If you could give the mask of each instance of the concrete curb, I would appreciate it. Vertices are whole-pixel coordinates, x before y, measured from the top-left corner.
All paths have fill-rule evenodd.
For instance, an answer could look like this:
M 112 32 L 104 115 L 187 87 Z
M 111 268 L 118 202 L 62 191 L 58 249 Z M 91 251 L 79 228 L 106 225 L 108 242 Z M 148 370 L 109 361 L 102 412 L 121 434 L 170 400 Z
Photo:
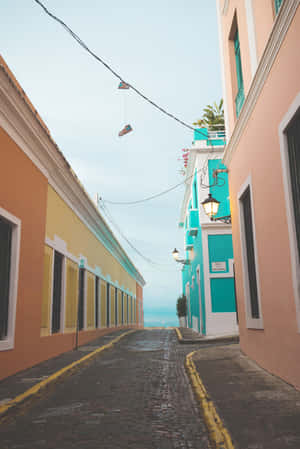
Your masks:
M 193 361 L 192 357 L 195 352 L 195 350 L 186 356 L 185 365 L 189 377 L 196 396 L 200 404 L 202 413 L 208 432 L 211 445 L 213 449 L 234 449 L 231 437 L 228 431 L 225 427 L 215 408 L 215 407 L 200 378 Z
M 52 384 L 72 373 L 81 366 L 81 365 L 90 361 L 97 355 L 105 350 L 110 348 L 116 343 L 124 337 L 136 331 L 137 330 L 131 330 L 124 333 L 114 339 L 109 343 L 98 348 L 92 352 L 83 357 L 76 361 L 55 372 L 45 379 L 27 390 L 23 393 L 15 397 L 15 398 L 0 406 L 0 423 L 12 409 L 13 409 L 28 401 L 40 393 Z
M 216 337 L 204 337 L 197 339 L 185 339 L 178 328 L 175 328 L 177 335 L 179 343 L 184 344 L 195 344 L 204 345 L 216 343 L 239 343 L 239 336 L 237 335 L 222 336 Z

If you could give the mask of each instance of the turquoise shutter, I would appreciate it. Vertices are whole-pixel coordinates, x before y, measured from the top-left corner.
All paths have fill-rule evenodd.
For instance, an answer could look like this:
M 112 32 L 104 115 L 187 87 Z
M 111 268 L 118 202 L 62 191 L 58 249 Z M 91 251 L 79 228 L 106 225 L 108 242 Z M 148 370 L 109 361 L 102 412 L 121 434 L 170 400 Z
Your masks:
M 235 34 L 234 41 L 235 58 L 236 64 L 237 84 L 238 88 L 238 92 L 235 100 L 236 106 L 236 114 L 238 118 L 242 106 L 244 101 L 244 90 L 243 81 L 242 68 L 241 61 L 240 46 L 238 30 L 237 30 Z
M 275 4 L 275 10 L 276 14 L 277 14 L 282 3 L 282 0 L 274 0 Z

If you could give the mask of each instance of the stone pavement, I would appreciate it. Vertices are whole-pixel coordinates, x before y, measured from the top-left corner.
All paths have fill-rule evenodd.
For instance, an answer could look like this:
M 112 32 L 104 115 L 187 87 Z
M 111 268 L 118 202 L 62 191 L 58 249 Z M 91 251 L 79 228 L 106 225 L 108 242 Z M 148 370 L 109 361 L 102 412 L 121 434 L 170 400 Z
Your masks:
M 240 352 L 239 345 L 234 345 L 201 347 L 193 356 L 193 360 L 200 377 L 212 399 L 215 406 L 225 426 L 229 431 L 233 440 L 235 449 L 300 449 L 300 392 L 284 382 L 262 369 Z
M 191 390 L 184 368 L 184 360 L 191 347 L 179 346 L 175 330 L 140 330 L 127 336 L 110 349 L 95 357 L 91 362 L 57 384 L 45 395 L 25 409 L 23 415 L 19 415 L 0 425 L 0 433 L 1 449 L 95 449 L 100 447 L 106 449 L 208 449 L 209 445 L 205 428 Z M 53 369 L 55 365 L 61 367 L 63 358 L 74 357 L 69 353 L 47 362 Z M 36 375 L 38 378 L 43 371 L 36 367 Z M 11 379 L 10 392 L 13 392 Z
M 128 331 L 128 329 L 114 331 L 101 337 L 80 347 L 76 350 L 70 351 L 48 360 L 33 367 L 18 373 L 5 379 L 0 381 L 0 404 L 14 398 L 40 381 L 69 364 L 80 359 L 87 353 L 92 351 L 98 347 L 106 344 L 118 336 Z

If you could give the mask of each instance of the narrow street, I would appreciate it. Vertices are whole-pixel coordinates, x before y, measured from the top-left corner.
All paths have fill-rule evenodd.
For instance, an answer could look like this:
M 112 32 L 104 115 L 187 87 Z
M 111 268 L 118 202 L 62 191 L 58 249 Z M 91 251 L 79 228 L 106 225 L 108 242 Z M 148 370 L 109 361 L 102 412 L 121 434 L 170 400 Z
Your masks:
M 90 449 L 102 448 L 109 449 L 174 449 L 205 449 L 209 447 L 206 430 L 195 402 L 184 368 L 184 359 L 186 354 L 193 350 L 193 345 L 184 346 L 178 344 L 174 330 L 160 330 L 141 330 L 127 336 L 112 348 L 98 356 L 89 364 L 57 384 L 47 395 L 30 406 L 23 414 L 0 425 L 1 449 L 67 449 L 71 448 Z

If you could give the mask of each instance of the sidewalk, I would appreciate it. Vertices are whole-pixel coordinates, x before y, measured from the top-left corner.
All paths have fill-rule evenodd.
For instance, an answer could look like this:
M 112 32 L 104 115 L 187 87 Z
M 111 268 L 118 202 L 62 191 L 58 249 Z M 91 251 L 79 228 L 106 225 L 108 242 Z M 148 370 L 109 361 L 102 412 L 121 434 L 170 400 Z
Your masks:
M 230 433 L 235 449 L 300 449 L 300 392 L 276 377 L 268 373 L 240 352 L 239 345 L 231 345 L 221 346 L 217 345 L 197 350 L 192 357 L 198 373 L 207 391 L 210 396 L 225 427 Z
M 56 357 L 50 359 L 35 366 L 4 379 L 0 381 L 0 407 L 11 400 L 20 395 L 35 385 L 66 366 L 79 360 L 87 354 L 92 352 L 101 346 L 109 343 L 114 339 L 124 333 L 128 332 L 129 329 L 122 329 L 102 336 L 97 339 L 90 342 L 85 345 L 78 348 L 78 350 L 73 350 L 62 354 Z
M 179 333 L 177 332 L 179 342 L 183 344 L 191 344 L 200 343 L 198 344 L 219 343 L 239 343 L 239 335 L 229 335 L 207 336 L 202 336 L 198 333 L 193 330 L 194 329 L 179 327 Z

